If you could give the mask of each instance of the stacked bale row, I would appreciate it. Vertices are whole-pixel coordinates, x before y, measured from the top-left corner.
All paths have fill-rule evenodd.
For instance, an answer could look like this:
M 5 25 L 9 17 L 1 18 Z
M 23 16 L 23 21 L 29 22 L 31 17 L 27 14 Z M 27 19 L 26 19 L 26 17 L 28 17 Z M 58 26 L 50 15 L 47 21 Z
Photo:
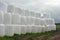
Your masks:
M 56 30 L 56 27 L 54 19 L 50 17 L 51 16 L 45 13 L 41 13 L 28 10 L 23 9 L 16 7 L 13 5 L 8 4 L 3 2 L 0 2 L 0 36 L 5 36 L 5 35 L 9 36 L 13 36 L 15 34 L 20 34 L 33 33 L 39 33 L 53 30 Z

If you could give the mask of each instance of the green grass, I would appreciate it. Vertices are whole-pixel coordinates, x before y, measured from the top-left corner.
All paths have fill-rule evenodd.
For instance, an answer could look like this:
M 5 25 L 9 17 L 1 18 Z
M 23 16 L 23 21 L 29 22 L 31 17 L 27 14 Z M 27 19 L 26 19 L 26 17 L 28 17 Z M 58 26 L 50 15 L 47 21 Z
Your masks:
M 60 25 L 56 25 L 58 29 L 60 29 Z
M 29 37 L 33 38 L 38 37 L 42 35 L 46 35 L 45 34 L 49 35 L 55 31 L 50 31 L 50 32 L 38 33 L 30 33 L 18 35 L 16 33 L 14 36 L 10 37 L 8 36 L 0 37 L 0 40 L 15 40 L 15 38 L 20 38 Z M 57 25 L 57 29 L 60 29 L 60 25 Z

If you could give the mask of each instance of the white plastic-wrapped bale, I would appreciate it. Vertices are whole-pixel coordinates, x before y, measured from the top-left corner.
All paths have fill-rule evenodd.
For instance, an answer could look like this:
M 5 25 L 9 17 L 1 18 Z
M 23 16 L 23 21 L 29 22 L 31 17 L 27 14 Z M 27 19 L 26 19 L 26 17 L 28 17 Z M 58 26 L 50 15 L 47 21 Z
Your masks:
M 8 36 L 13 36 L 14 34 L 14 25 L 10 24 L 6 24 L 8 25 L 5 25 L 5 35 Z
M 52 28 L 52 30 L 56 30 L 56 25 L 50 25 Z
M 5 36 L 5 25 L 4 24 L 0 24 L 0 35 L 1 37 Z
M 30 16 L 35 17 L 35 12 L 31 11 L 29 14 Z
M 43 13 L 44 17 L 42 18 L 51 18 L 50 14 L 45 13 L 44 15 Z
M 4 19 L 3 23 L 6 24 L 11 24 L 11 13 L 4 13 Z
M 40 25 L 41 23 L 41 22 L 40 18 L 35 18 L 35 25 Z
M 27 21 L 26 18 L 27 20 L 26 16 L 21 16 L 21 25 L 27 25 Z
M 5 14 L 7 11 L 8 4 L 4 2 L 0 1 L 0 11 L 3 11 Z
M 35 17 L 32 17 L 31 21 L 31 25 L 35 25 Z
M 44 28 L 40 25 L 37 25 L 38 29 L 38 32 L 36 33 L 41 33 L 43 29 Z
M 12 24 L 20 24 L 20 18 L 18 14 L 12 14 Z
M 35 13 L 35 17 L 41 18 L 39 17 L 41 17 L 41 14 L 39 13 Z
M 27 10 L 25 10 L 24 14 L 25 12 L 25 16 L 29 16 L 29 11 Z
M 29 16 L 28 18 L 27 16 L 27 25 L 34 25 L 34 20 L 35 22 L 34 17 Z
M 20 14 L 21 15 L 23 10 L 21 8 L 15 7 L 14 12 L 16 14 Z
M 26 25 L 27 29 L 26 30 L 27 33 L 32 33 L 32 25 Z
M 31 25 L 32 27 L 32 33 L 38 33 L 42 30 L 40 29 L 39 31 L 39 26 L 37 25 Z
M 54 19 L 50 18 L 45 18 L 45 20 L 44 20 L 46 25 L 55 25 L 55 23 Z
M 8 5 L 7 12 L 10 13 L 14 13 L 14 6 L 12 5 Z
M 46 26 L 42 25 L 41 28 L 42 26 L 42 32 L 46 32 Z
M 30 22 L 31 19 L 28 17 L 26 17 L 27 21 L 27 25 L 30 25 L 31 20 Z
M 39 26 L 37 25 L 32 25 L 32 33 L 38 33 L 38 32 L 39 28 L 38 30 Z
M 51 31 L 52 29 L 52 27 L 48 25 L 47 25 L 45 29 L 45 31 Z
M 45 23 L 45 19 L 41 18 L 40 20 L 41 24 L 39 25 L 44 26 L 47 25 Z
M 35 18 L 35 25 L 39 25 L 44 26 L 45 24 L 44 19 L 40 18 Z
M 26 24 L 27 26 L 27 17 L 25 16 L 23 16 L 25 26 Z
M 22 12 L 20 14 L 21 16 L 25 16 L 25 10 L 23 9 L 19 12 Z
M 35 25 L 37 28 L 36 27 L 37 31 L 36 33 L 40 33 L 44 31 L 43 28 L 46 28 L 40 25 Z
M 21 34 L 26 34 L 27 33 L 26 30 L 27 29 L 26 25 L 21 25 Z
M 19 21 L 20 19 L 19 25 L 21 25 L 21 16 L 19 16 Z
M 46 26 L 46 22 L 44 18 L 41 18 L 41 24 L 40 24 L 43 28 L 44 26 L 44 31 L 43 32 L 47 31 L 51 31 L 50 28 L 51 27 Z
M 21 32 L 21 27 L 23 26 L 19 25 L 14 25 L 14 32 L 15 34 L 19 34 L 20 36 Z
M 0 24 L 3 24 L 4 16 L 4 14 L 1 10 L 0 12 Z
M 46 25 L 48 26 L 50 30 L 56 30 L 56 25 Z
M 43 13 L 41 13 L 40 17 L 43 18 L 50 18 L 49 14 Z

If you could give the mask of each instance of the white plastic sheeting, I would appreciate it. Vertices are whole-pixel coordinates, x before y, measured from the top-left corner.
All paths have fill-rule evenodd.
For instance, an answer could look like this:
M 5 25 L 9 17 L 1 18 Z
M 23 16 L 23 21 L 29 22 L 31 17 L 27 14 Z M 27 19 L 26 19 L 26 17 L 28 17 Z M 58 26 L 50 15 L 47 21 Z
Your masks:
M 21 28 L 21 34 L 26 34 L 28 32 L 26 31 L 27 29 L 26 25 L 22 25 Z
M 26 32 L 28 33 L 32 33 L 32 25 L 27 25 L 26 28 Z
M 46 25 L 54 25 L 55 21 L 54 23 L 54 19 L 48 18 L 46 19 L 44 19 Z
M 20 18 L 21 22 L 21 25 L 26 25 L 27 20 L 26 22 L 26 16 L 21 16 L 21 20 Z
M 8 24 L 6 25 L 5 26 L 5 35 L 9 36 L 13 36 L 14 34 L 14 25 Z
M 13 13 L 14 11 L 14 6 L 12 5 L 8 5 L 7 10 L 8 13 Z
M 56 25 L 47 25 L 48 28 L 49 26 L 50 32 L 52 30 L 56 30 Z
M 21 27 L 23 26 L 19 25 L 14 25 L 14 33 L 17 34 L 21 34 Z
M 1 10 L 0 13 L 0 24 L 3 24 L 4 14 Z
M 20 19 L 18 14 L 16 15 L 17 14 L 12 14 L 12 24 L 20 24 Z
M 14 7 L 14 12 L 15 14 L 19 14 L 22 15 L 23 11 L 23 10 L 17 7 Z
M 32 33 L 38 33 L 42 31 L 42 27 L 37 25 L 34 25 L 32 26 Z M 40 28 L 41 28 L 41 29 Z M 39 29 L 40 29 L 40 30 Z
M 37 13 L 41 15 L 39 16 L 42 18 L 50 18 L 49 14 L 43 13 L 40 14 L 41 13 Z
M 20 36 L 20 34 L 33 33 L 39 33 L 53 30 L 56 30 L 56 27 L 54 19 L 50 17 L 51 16 L 45 13 L 39 13 L 34 11 L 23 9 L 13 5 L 14 4 L 8 4 L 7 6 L 7 3 L 0 2 L 0 36 L 5 36 L 5 35 L 9 36 L 13 36 L 15 34 L 19 34 Z
M 33 17 L 29 16 L 28 18 L 27 16 L 27 22 L 28 24 L 26 25 L 34 25 L 34 21 L 35 21 Z
M 4 19 L 3 23 L 6 24 L 11 24 L 11 13 L 4 13 Z
M 33 17 L 37 16 L 36 15 L 33 11 L 30 11 L 29 15 Z
M 7 12 L 7 10 L 8 4 L 7 4 L 4 2 L 0 1 L 0 11 Z
M 0 36 L 5 36 L 5 25 L 4 24 L 0 24 Z

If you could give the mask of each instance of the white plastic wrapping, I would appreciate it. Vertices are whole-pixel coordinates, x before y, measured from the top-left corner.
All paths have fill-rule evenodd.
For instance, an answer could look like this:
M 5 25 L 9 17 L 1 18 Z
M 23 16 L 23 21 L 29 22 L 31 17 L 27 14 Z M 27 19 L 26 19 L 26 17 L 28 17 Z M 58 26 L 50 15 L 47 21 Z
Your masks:
M 22 9 L 20 14 L 21 16 L 25 16 L 25 11 L 26 10 Z
M 20 14 L 21 15 L 23 10 L 21 8 L 15 7 L 14 8 L 14 13 L 16 14 Z
M 46 25 L 48 26 L 50 30 L 56 30 L 56 25 Z
M 33 25 L 32 28 L 32 33 L 38 33 L 38 30 L 39 26 L 37 25 Z
M 1 38 L 3 36 L 5 36 L 5 25 L 4 24 L 0 24 L 0 34 Z
M 50 15 L 45 12 L 42 13 L 39 13 L 34 11 L 33 10 L 31 11 L 31 10 L 26 10 L 26 9 L 23 9 L 15 5 L 14 5 L 15 3 L 12 4 L 12 3 L 9 3 L 5 1 L 5 2 L 0 2 L 0 36 L 8 35 L 7 36 L 13 36 L 14 34 L 26 34 L 26 33 L 41 33 L 41 32 L 51 31 L 51 30 L 56 30 L 56 25 L 55 25 L 55 22 L 54 19 L 51 18 Z M 5 2 L 6 2 L 6 3 Z M 8 3 L 8 4 L 7 3 Z M 22 6 L 23 6 L 23 5 Z
M 50 18 L 49 14 L 43 13 L 41 13 L 40 16 L 42 18 Z
M 45 28 L 45 31 L 51 31 L 52 29 L 52 27 L 47 25 Z
M 49 14 L 45 13 L 44 15 L 43 13 L 43 18 L 50 18 Z
M 27 18 L 27 25 L 34 25 L 35 19 L 34 21 L 35 18 L 30 16 L 28 17 Z
M 19 25 L 14 25 L 14 32 L 15 34 L 19 34 L 20 36 L 21 32 L 21 27 L 23 26 Z
M 46 20 L 42 18 L 40 20 L 41 24 L 39 25 L 44 26 L 46 25 L 45 21 Z
M 7 12 L 7 10 L 8 4 L 4 2 L 0 1 L 0 11 Z
M 31 21 L 31 18 L 27 17 L 26 20 L 27 18 L 27 25 L 30 25 Z
M 3 24 L 4 16 L 4 14 L 1 10 L 0 12 L 0 24 Z
M 39 17 L 41 17 L 41 13 L 35 13 L 35 17 L 41 18 Z
M 37 25 L 38 27 L 38 32 L 36 33 L 41 33 L 43 29 L 43 26 L 39 25 Z
M 7 10 L 8 13 L 14 13 L 14 6 L 12 5 L 8 5 Z
M 32 33 L 32 25 L 26 25 L 27 29 L 26 30 L 27 33 Z
M 54 19 L 48 18 L 44 20 L 47 26 L 48 25 L 55 25 L 54 22 L 55 24 Z
M 27 10 L 25 10 L 24 14 L 25 12 L 25 16 L 30 16 L 29 13 L 29 11 Z
M 35 17 L 32 17 L 31 20 L 31 25 L 35 25 Z
M 46 32 L 46 26 L 42 25 L 41 28 L 42 26 L 42 32 Z
M 40 18 L 35 18 L 35 25 L 40 25 L 41 23 L 41 22 Z
M 11 13 L 4 13 L 4 19 L 3 23 L 6 24 L 11 24 Z
M 14 25 L 10 24 L 6 25 L 5 26 L 5 35 L 9 36 L 13 36 L 14 34 Z
M 35 17 L 35 14 L 32 10 L 29 14 L 30 16 Z
M 27 20 L 26 16 L 21 16 L 21 20 L 20 18 L 21 22 L 21 25 L 27 25 Z
M 20 24 L 20 18 L 18 14 L 12 14 L 12 24 Z
M 35 18 L 35 25 L 39 25 L 44 26 L 45 24 L 44 19 L 40 18 Z
M 26 25 L 21 25 L 21 34 L 26 34 L 27 33 L 26 29 L 27 29 Z
M 56 30 L 56 25 L 50 25 L 52 28 L 52 30 Z
M 19 22 L 20 20 L 19 25 L 21 25 L 21 16 L 19 16 Z

